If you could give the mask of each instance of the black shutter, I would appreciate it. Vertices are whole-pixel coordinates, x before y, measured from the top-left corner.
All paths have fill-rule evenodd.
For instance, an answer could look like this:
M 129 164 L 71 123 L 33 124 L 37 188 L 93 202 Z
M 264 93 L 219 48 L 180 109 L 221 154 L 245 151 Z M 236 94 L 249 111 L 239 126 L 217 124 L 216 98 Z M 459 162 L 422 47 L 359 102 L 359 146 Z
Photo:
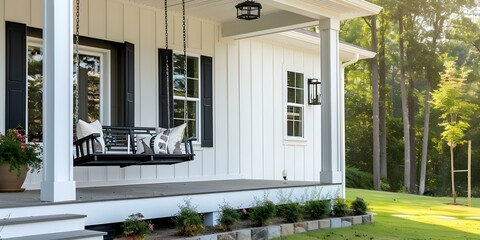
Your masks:
M 20 126 L 25 128 L 26 120 L 26 88 L 27 81 L 26 77 L 27 73 L 26 66 L 26 53 L 27 49 L 26 42 L 26 33 L 27 28 L 25 24 L 6 22 L 6 117 L 6 129 L 13 128 Z
M 201 82 L 202 84 L 201 93 L 202 98 L 201 101 L 202 107 L 201 105 L 202 126 L 201 147 L 213 147 L 213 79 L 212 58 L 205 56 L 201 56 Z
M 125 41 L 125 77 L 125 107 L 125 118 L 124 125 L 130 127 L 135 126 L 134 119 L 135 121 L 135 102 L 134 104 L 135 96 L 135 73 L 134 71 L 135 67 L 134 60 L 135 56 L 134 51 L 134 44 Z
M 173 51 L 169 49 L 158 49 L 158 55 L 159 83 L 159 119 L 160 127 L 167 128 L 173 127 L 173 65 Z M 168 124 L 169 121 L 168 116 L 168 111 L 170 111 L 170 127 Z M 170 99 L 170 106 L 168 105 L 168 99 Z M 168 80 L 167 77 L 167 68 L 168 70 Z M 168 68 L 166 67 L 168 62 Z M 167 89 L 169 89 L 169 95 Z

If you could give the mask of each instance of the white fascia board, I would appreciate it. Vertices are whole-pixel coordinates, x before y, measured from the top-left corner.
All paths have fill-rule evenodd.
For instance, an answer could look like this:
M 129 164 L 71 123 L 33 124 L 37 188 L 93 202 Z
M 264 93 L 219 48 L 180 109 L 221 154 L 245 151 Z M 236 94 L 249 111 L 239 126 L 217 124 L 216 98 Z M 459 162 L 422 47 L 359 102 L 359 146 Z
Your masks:
M 264 0 L 262 3 L 288 11 L 310 17 L 319 19 L 322 18 L 330 18 L 342 20 L 367 16 L 376 15 L 381 11 L 382 7 L 363 0 L 338 0 L 334 1 L 326 0 L 272 0 L 268 2 Z M 328 7 L 324 6 L 328 5 Z
M 284 11 L 273 13 L 263 16 L 259 19 L 251 21 L 239 20 L 237 19 L 233 21 L 224 23 L 222 25 L 222 38 L 227 39 L 236 39 L 234 40 L 259 36 L 276 33 L 318 25 L 318 20 L 306 16 Z
M 359 55 L 359 59 L 369 59 L 375 57 L 376 53 L 362 48 L 351 44 L 340 42 L 339 47 L 340 52 L 342 61 L 348 61 L 356 58 L 357 53 Z M 298 31 L 293 31 L 278 33 L 277 36 L 281 36 L 286 37 L 297 40 L 303 43 L 308 43 L 309 46 L 315 45 L 318 50 L 321 42 L 317 33 L 306 33 L 302 30 Z M 308 46 L 303 44 L 299 45 Z

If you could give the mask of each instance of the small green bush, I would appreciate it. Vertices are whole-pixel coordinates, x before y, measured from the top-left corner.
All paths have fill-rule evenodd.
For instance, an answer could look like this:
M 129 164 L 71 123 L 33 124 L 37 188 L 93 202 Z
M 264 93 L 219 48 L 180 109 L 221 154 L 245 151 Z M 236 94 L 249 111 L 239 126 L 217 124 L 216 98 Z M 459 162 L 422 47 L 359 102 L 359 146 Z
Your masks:
M 356 197 L 356 198 L 351 204 L 351 209 L 353 210 L 353 214 L 356 215 L 362 215 L 366 214 L 367 209 L 367 205 L 363 199 L 363 198 Z
M 176 227 L 180 235 L 187 236 L 193 236 L 197 235 L 203 231 L 204 227 L 201 215 L 196 211 L 196 208 L 191 205 L 190 201 L 187 200 L 183 206 L 179 206 L 180 210 L 174 220 Z
M 126 237 L 140 237 L 144 238 L 146 236 L 151 234 L 153 230 L 153 224 L 152 224 L 145 220 L 143 220 L 144 215 L 140 213 L 135 213 L 137 214 L 131 214 L 125 221 L 122 225 L 123 231 L 123 235 Z
M 251 223 L 252 221 L 252 225 L 257 226 L 265 226 L 269 220 L 273 218 L 275 215 L 277 211 L 276 206 L 273 202 L 267 200 L 262 203 L 261 204 L 250 209 L 250 214 L 249 212 Z
M 373 186 L 373 175 L 370 173 L 364 172 L 355 167 L 350 166 L 346 166 L 346 187 L 349 188 L 370 189 L 374 189 Z
M 306 201 L 304 209 L 306 214 L 308 218 L 313 219 L 318 219 L 322 218 L 327 214 L 330 212 L 330 201 L 328 200 L 314 200 L 310 201 Z
M 278 207 L 280 215 L 284 218 L 286 222 L 290 223 L 294 223 L 299 221 L 302 217 L 302 207 L 297 203 L 290 202 L 279 206 Z
M 219 220 L 218 220 L 222 230 L 225 231 L 231 231 L 234 225 L 240 218 L 240 213 L 236 210 L 232 208 L 229 205 L 225 204 L 224 205 L 220 207 L 221 211 L 221 214 Z
M 345 199 L 341 198 L 338 198 L 335 202 L 333 207 L 332 214 L 333 216 L 338 217 L 342 217 L 351 215 L 352 211 L 349 208 L 347 203 Z
M 380 183 L 382 192 L 383 191 L 390 191 L 391 188 L 389 182 L 388 183 L 388 179 L 385 178 L 381 178 L 381 182 Z

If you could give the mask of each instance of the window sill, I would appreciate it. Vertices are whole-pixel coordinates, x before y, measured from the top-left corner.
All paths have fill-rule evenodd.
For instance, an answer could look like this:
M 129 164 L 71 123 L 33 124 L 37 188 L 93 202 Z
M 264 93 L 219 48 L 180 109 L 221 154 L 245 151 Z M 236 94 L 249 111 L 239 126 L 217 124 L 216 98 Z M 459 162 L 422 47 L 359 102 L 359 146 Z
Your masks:
M 284 140 L 284 145 L 306 145 L 308 144 L 308 140 L 306 138 L 300 137 L 285 137 Z

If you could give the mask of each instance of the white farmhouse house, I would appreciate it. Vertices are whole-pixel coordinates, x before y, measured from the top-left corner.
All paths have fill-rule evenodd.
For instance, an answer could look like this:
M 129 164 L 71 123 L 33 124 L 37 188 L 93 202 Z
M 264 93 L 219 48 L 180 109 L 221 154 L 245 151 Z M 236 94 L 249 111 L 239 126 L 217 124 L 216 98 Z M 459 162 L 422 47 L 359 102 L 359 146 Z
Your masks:
M 343 69 L 360 59 L 373 58 L 374 53 L 339 41 L 340 20 L 376 15 L 382 8 L 363 0 L 257 0 L 262 6 L 260 19 L 238 20 L 236 6 L 242 0 L 186 0 L 184 22 L 181 0 L 79 0 L 78 22 L 80 67 L 77 92 L 73 86 L 77 10 L 75 0 L 2 0 L 0 7 L 0 132 L 20 125 L 25 127 L 30 139 L 41 141 L 44 148 L 44 166 L 40 173 L 29 174 L 24 186 L 28 190 L 23 193 L 0 193 L 0 218 L 8 213 L 12 217 L 55 214 L 84 214 L 88 225 L 122 222 L 130 213 L 141 212 L 148 218 L 171 216 L 177 212 L 177 205 L 188 195 L 201 212 L 214 212 L 224 200 L 235 206 L 249 206 L 254 198 L 267 194 L 274 202 L 277 194 L 274 189 L 292 192 L 294 197 L 320 188 L 324 196 L 345 196 Z M 193 144 L 194 160 L 171 165 L 79 167 L 73 164 L 73 114 L 77 111 L 82 120 L 91 121 L 98 119 L 102 125 L 140 127 L 164 127 L 171 119 L 176 126 L 187 121 L 187 134 L 198 138 Z M 151 186 L 168 186 L 179 189 L 191 188 L 170 196 L 166 193 L 134 196 L 136 192 L 123 192 L 97 202 L 94 194 L 107 195 L 123 189 L 141 189 L 147 184 Z M 319 79 L 321 83 L 321 105 L 309 105 L 308 79 Z M 301 29 L 318 26 L 321 34 L 315 34 Z M 182 67 L 187 69 L 187 82 L 182 79 Z M 184 42 L 187 56 L 186 67 L 183 60 Z M 25 199 L 17 200 L 1 205 L 6 199 Z

